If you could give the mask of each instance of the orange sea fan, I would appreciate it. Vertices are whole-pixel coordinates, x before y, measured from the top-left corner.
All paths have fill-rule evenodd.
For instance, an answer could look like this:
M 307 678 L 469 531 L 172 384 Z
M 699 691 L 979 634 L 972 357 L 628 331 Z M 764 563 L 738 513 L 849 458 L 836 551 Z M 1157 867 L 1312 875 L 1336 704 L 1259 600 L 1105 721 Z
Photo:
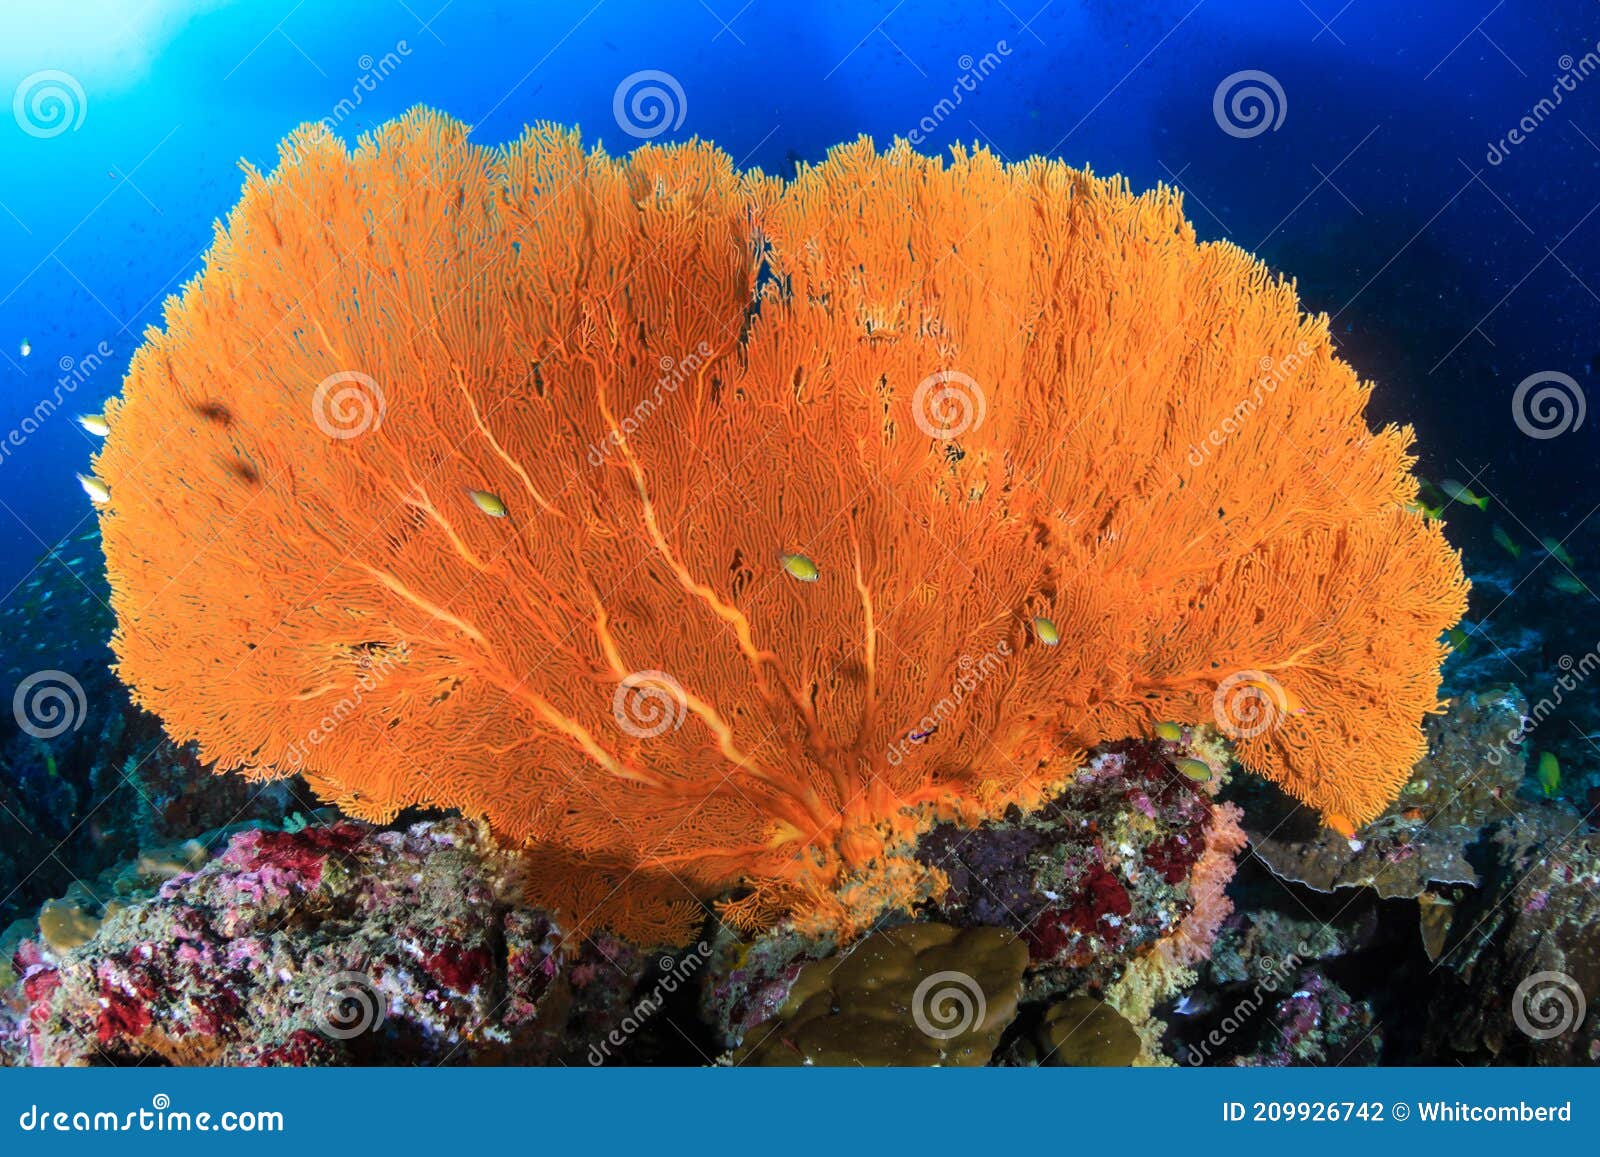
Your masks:
M 297 772 L 348 813 L 384 821 L 409 804 L 459 807 L 528 846 L 536 886 L 570 915 L 650 939 L 680 934 L 708 898 L 745 890 L 727 912 L 747 924 L 787 914 L 849 934 L 877 909 L 939 883 L 894 854 L 936 814 L 973 819 L 1039 800 L 1094 742 L 1145 733 L 1156 720 L 1224 723 L 1246 764 L 1322 810 L 1360 821 L 1383 808 L 1423 750 L 1420 717 L 1436 707 L 1440 634 L 1464 609 L 1462 570 L 1437 528 L 1410 511 L 1409 430 L 1365 426 L 1366 387 L 1333 354 L 1324 319 L 1302 316 L 1293 290 L 1233 245 L 1197 243 L 1173 191 L 1142 193 L 1042 159 L 1009 166 L 981 151 L 940 160 L 852 143 L 787 184 L 743 173 L 710 144 L 642 148 L 621 160 L 582 150 L 576 134 L 542 125 L 502 151 L 473 147 L 459 123 L 419 110 L 348 150 L 317 128 L 291 136 L 271 177 L 254 172 L 200 274 L 136 355 L 96 468 L 113 495 L 101 518 L 119 625 L 113 646 L 135 697 L 221 768 L 267 777 Z

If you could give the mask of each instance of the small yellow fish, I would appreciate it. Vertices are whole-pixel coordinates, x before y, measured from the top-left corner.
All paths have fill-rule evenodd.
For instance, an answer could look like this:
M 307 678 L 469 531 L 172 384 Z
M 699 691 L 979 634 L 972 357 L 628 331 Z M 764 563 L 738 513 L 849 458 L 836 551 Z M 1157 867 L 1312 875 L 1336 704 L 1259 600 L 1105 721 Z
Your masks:
M 1445 634 L 1445 639 L 1451 647 L 1452 651 L 1465 655 L 1472 649 L 1473 641 L 1470 635 L 1458 627 L 1452 627 Z
M 492 517 L 503 518 L 507 516 L 507 509 L 499 497 L 489 492 L 469 488 L 468 493 L 471 499 L 480 511 Z
M 1154 727 L 1155 735 L 1160 739 L 1172 742 L 1178 742 L 1182 740 L 1183 730 L 1181 726 L 1172 722 L 1157 722 Z
M 1481 510 L 1486 510 L 1489 501 L 1487 497 L 1476 495 L 1471 489 L 1452 479 L 1446 479 L 1440 483 L 1441 491 L 1454 501 L 1475 506 Z
M 1429 520 L 1441 520 L 1443 513 L 1443 506 L 1430 506 L 1420 501 L 1415 501 L 1406 504 L 1406 509 L 1412 513 L 1420 515 Z
M 1590 593 L 1586 585 L 1579 579 L 1569 574 L 1562 573 L 1554 576 L 1550 582 L 1551 587 L 1564 594 L 1575 595 Z
M 1492 536 L 1495 542 L 1508 552 L 1515 560 L 1519 560 L 1522 553 L 1522 547 L 1516 544 L 1507 531 L 1500 524 L 1495 524 L 1492 529 Z
M 95 476 L 77 473 L 76 476 L 82 487 L 93 503 L 97 505 L 104 505 L 110 503 L 111 495 L 108 487 Z
M 809 583 L 818 581 L 821 573 L 815 562 L 805 555 L 796 554 L 780 554 L 779 560 L 785 571 L 796 580 Z
M 89 433 L 99 437 L 106 437 L 109 433 L 109 426 L 102 414 L 77 415 L 76 420 L 81 427 Z
M 27 339 L 23 339 L 20 345 L 20 355 L 25 358 L 31 355 L 31 344 Z
M 1545 752 L 1541 754 L 1537 769 L 1538 781 L 1547 798 L 1554 797 L 1560 786 L 1561 779 L 1559 765 L 1557 758 L 1553 753 Z
M 1174 760 L 1174 768 L 1186 778 L 1192 781 L 1200 783 L 1208 782 L 1212 777 L 1212 772 L 1210 766 L 1201 760 L 1186 757 Z
M 1568 567 L 1576 566 L 1572 556 L 1567 552 L 1560 541 L 1546 535 L 1539 540 L 1551 557 Z
M 1041 643 L 1047 646 L 1056 646 L 1060 640 L 1058 630 L 1052 620 L 1041 616 L 1033 618 L 1033 625 L 1036 636 Z
M 1347 817 L 1340 813 L 1326 813 L 1323 818 L 1326 826 L 1347 840 L 1355 838 L 1355 827 L 1351 820 Z

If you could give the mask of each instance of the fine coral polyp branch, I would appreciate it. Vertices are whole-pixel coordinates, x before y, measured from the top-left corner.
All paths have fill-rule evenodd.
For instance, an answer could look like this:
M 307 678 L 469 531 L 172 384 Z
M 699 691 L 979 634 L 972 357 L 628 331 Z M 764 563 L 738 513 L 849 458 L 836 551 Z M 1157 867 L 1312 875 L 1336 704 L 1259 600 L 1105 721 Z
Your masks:
M 1437 706 L 1439 635 L 1465 608 L 1461 564 L 1436 527 L 1412 512 L 1410 430 L 1366 426 L 1368 387 L 1334 354 L 1325 319 L 1304 317 L 1292 288 L 1233 245 L 1198 243 L 1173 190 L 1142 193 L 1041 158 L 1007 166 L 981 149 L 938 160 L 856 141 L 786 182 L 746 173 L 704 141 L 611 157 L 546 124 L 498 151 L 471 145 L 459 123 L 419 110 L 347 148 L 315 128 L 292 134 L 272 175 L 253 172 L 203 268 L 136 355 L 95 469 L 112 494 L 101 515 L 116 612 L 118 667 L 137 699 L 224 770 L 305 777 L 352 815 L 386 820 L 410 804 L 460 807 L 526 847 L 535 886 L 567 915 L 649 939 L 684 933 L 714 897 L 741 927 L 781 918 L 850 936 L 889 904 L 915 902 L 942 885 L 907 849 L 939 817 L 972 822 L 1045 800 L 1088 748 L 1170 723 L 1221 725 L 1245 764 L 1344 825 L 1379 812 L 1423 751 L 1420 719 Z M 1231 719 L 1232 694 L 1271 718 Z

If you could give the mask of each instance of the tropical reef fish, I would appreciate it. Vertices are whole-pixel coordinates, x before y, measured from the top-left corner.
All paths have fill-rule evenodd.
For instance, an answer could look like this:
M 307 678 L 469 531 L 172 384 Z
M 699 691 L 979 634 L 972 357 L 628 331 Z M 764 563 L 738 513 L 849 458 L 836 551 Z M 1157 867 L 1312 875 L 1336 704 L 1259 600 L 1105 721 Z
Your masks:
M 1507 531 L 1500 524 L 1495 524 L 1492 529 L 1492 536 L 1495 542 L 1508 552 L 1514 559 L 1520 559 L 1523 548 L 1516 544 Z
M 1537 770 L 1538 781 L 1547 798 L 1554 797 L 1560 786 L 1561 779 L 1558 758 L 1552 752 L 1543 752 L 1540 757 Z
M 109 433 L 109 426 L 102 414 L 96 414 L 78 415 L 76 420 L 81 427 L 89 433 L 99 437 L 106 437 Z
M 1191 781 L 1201 783 L 1208 782 L 1212 777 L 1212 771 L 1209 765 L 1202 761 L 1194 758 L 1185 757 L 1175 761 L 1174 765 L 1177 771 Z
M 1040 642 L 1047 646 L 1056 646 L 1059 642 L 1059 632 L 1053 621 L 1042 616 L 1033 618 L 1033 625 L 1036 636 Z
M 779 560 L 785 571 L 796 580 L 804 582 L 814 582 L 818 580 L 820 572 L 814 561 L 802 554 L 780 554 Z
M 468 494 L 480 511 L 492 517 L 503 518 L 507 516 L 507 509 L 499 497 L 491 493 L 480 490 L 469 490 Z
M 1446 632 L 1444 637 L 1454 652 L 1464 655 L 1470 652 L 1473 646 L 1473 641 L 1470 635 L 1458 627 L 1452 627 Z
M 1572 575 L 1563 573 L 1555 575 L 1550 582 L 1551 587 L 1564 594 L 1576 595 L 1589 593 L 1589 588 L 1579 579 Z
M 1552 558 L 1566 566 L 1571 567 L 1575 565 L 1573 558 L 1565 549 L 1560 541 L 1552 537 L 1546 536 L 1540 538 L 1541 544 Z
M 1173 742 L 1178 742 L 1182 740 L 1183 730 L 1180 725 L 1172 722 L 1157 722 L 1154 728 L 1155 735 L 1160 739 Z
M 1466 486 L 1452 479 L 1445 479 L 1440 484 L 1440 490 L 1454 501 L 1475 506 L 1481 510 L 1486 510 L 1489 501 L 1487 496 L 1479 496 Z
M 101 480 L 93 476 L 77 472 L 76 476 L 82 487 L 93 503 L 97 505 L 104 505 L 109 503 L 111 496 L 109 488 Z
M 1406 509 L 1413 513 L 1422 515 L 1426 519 L 1441 520 L 1444 507 L 1437 505 L 1430 506 L 1419 500 L 1406 504 Z

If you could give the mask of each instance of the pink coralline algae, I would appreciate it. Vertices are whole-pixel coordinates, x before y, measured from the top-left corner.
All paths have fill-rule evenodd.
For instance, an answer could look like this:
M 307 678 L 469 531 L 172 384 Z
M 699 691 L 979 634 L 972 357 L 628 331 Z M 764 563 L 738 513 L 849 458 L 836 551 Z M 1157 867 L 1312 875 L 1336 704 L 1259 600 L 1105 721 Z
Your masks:
M 11 961 L 16 984 L 0 993 L 0 1063 L 42 1065 L 175 1064 L 283 1065 L 385 1063 L 554 1063 L 583 1055 L 589 1030 L 607 1031 L 648 962 L 620 942 L 580 946 L 566 943 L 548 913 L 524 906 L 516 859 L 502 854 L 478 827 L 454 818 L 384 833 L 349 821 L 285 831 L 250 829 L 233 835 L 220 855 L 109 912 L 88 944 L 58 952 L 35 940 L 22 940 Z

